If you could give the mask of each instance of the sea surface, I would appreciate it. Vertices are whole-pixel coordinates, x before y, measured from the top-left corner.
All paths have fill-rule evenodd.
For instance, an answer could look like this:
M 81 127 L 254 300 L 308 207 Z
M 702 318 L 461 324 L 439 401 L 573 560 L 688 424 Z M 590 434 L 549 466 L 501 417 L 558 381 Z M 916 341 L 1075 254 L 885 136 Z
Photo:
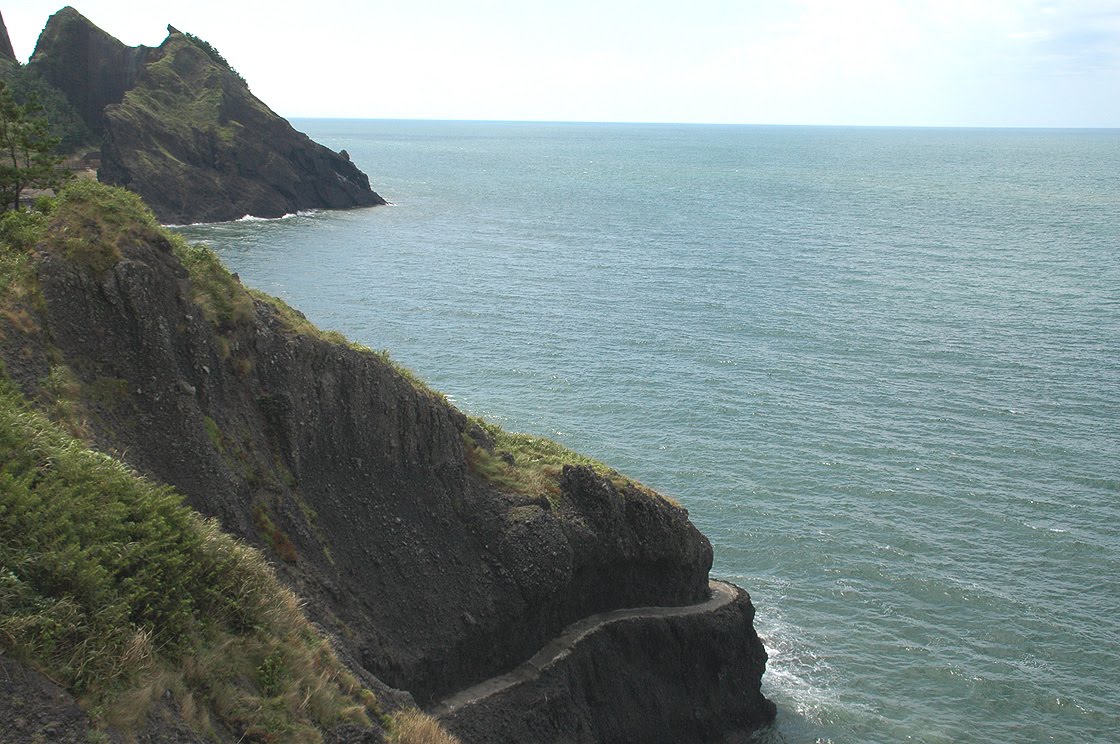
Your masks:
M 1120 132 L 302 120 L 295 124 L 332 149 L 346 149 L 392 207 L 185 227 L 187 237 L 208 242 L 246 283 L 286 299 L 318 324 L 390 353 L 466 410 L 512 429 L 553 437 L 681 500 L 715 547 L 714 573 L 750 590 L 770 659 L 763 689 L 778 703 L 778 720 L 758 742 L 1120 742 Z

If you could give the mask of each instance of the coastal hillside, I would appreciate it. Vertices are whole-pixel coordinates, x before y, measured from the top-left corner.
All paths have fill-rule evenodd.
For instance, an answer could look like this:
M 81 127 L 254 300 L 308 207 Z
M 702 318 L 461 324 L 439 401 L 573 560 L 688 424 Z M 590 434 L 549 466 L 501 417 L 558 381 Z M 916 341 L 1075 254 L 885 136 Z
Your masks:
M 93 450 L 113 456 L 151 482 L 173 487 L 192 510 L 263 554 L 284 584 L 306 602 L 305 613 L 359 687 L 340 686 L 340 696 L 370 690 L 381 710 L 438 709 L 451 695 L 512 670 L 583 619 L 617 609 L 686 607 L 709 602 L 710 543 L 690 524 L 685 509 L 612 470 L 546 440 L 509 433 L 465 415 L 388 358 L 316 328 L 284 302 L 240 285 L 209 250 L 168 234 L 133 194 L 88 182 L 77 182 L 32 212 L 4 216 L 0 355 L 12 392 Z M 759 686 L 766 656 L 752 625 L 753 611 L 747 593 L 735 590 L 718 606 L 668 615 L 637 609 L 620 622 L 596 623 L 556 662 L 445 720 L 465 741 L 711 741 L 756 727 L 774 715 Z M 18 633 L 0 641 L 26 667 L 42 670 L 80 697 Z M 250 729 L 218 712 L 217 739 L 235 741 Z M 168 685 L 169 714 L 190 722 L 187 700 Z M 35 580 L 17 561 L 3 568 L 23 584 Z M 127 583 L 127 570 L 106 564 L 98 569 Z M 69 598 L 66 588 L 35 586 L 36 591 Z M 155 633 L 159 626 L 140 617 L 137 628 Z M 535 693 L 550 706 L 524 707 Z M 660 690 L 652 696 L 633 695 L 636 689 Z
M 128 47 L 68 6 L 50 17 L 22 74 L 34 81 L 37 92 L 59 97 L 79 118 L 84 137 L 76 137 L 71 146 L 93 148 L 93 155 L 78 149 L 104 183 L 124 186 L 142 196 L 161 222 L 178 224 L 236 219 L 246 214 L 273 218 L 305 209 L 366 207 L 386 203 L 370 186 L 368 178 L 344 154 L 334 152 L 310 140 L 253 95 L 243 79 L 208 42 L 168 26 L 168 36 L 159 47 Z

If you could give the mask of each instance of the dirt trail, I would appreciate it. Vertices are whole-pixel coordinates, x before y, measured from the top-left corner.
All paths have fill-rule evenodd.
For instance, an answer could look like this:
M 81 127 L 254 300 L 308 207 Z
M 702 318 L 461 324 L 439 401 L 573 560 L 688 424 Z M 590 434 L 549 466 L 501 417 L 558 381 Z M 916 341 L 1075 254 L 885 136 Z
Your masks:
M 463 708 L 516 685 L 537 679 L 542 672 L 556 662 L 562 659 L 583 639 L 600 628 L 610 623 L 627 619 L 669 617 L 712 612 L 730 603 L 736 596 L 739 590 L 731 584 L 711 579 L 708 584 L 712 595 L 707 601 L 693 605 L 666 607 L 648 607 L 621 609 L 593 615 L 571 624 L 533 656 L 510 672 L 490 678 L 451 695 L 430 707 L 428 712 L 436 718 L 446 717 Z

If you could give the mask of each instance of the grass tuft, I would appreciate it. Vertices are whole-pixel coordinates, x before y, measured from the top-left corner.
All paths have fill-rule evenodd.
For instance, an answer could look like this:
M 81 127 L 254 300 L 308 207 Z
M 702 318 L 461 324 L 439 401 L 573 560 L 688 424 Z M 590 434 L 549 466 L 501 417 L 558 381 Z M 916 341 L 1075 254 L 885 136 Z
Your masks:
M 419 710 L 411 709 L 397 712 L 391 716 L 391 733 L 389 739 L 389 744 L 460 744 L 460 740 L 445 730 L 437 720 Z
M 189 273 L 193 301 L 202 309 L 204 316 L 222 332 L 249 325 L 253 319 L 253 300 L 251 295 L 224 265 L 213 251 L 203 244 L 189 244 L 178 234 L 168 233 L 174 252 Z
M 43 308 L 43 300 L 31 254 L 34 247 L 45 235 L 49 212 L 55 201 L 46 199 L 38 201 L 36 209 L 0 212 L 0 314 L 12 328 L 23 333 L 30 333 L 38 326 L 29 308 Z
M 677 507 L 680 503 L 658 493 L 599 461 L 573 451 L 550 439 L 525 434 L 508 432 L 497 425 L 479 418 L 473 418 L 470 422 L 481 430 L 481 435 L 477 437 L 468 432 L 463 435 L 469 466 L 473 472 L 501 488 L 531 497 L 545 497 L 556 507 L 555 499 L 559 496 L 559 477 L 565 465 L 580 465 L 588 467 L 609 480 L 619 489 L 633 488 L 652 498 L 656 498 Z
M 277 556 L 287 563 L 295 563 L 299 560 L 296 548 L 287 534 L 278 527 L 274 523 L 263 506 L 259 504 L 253 508 L 253 516 L 254 522 L 263 535 L 268 538 Z

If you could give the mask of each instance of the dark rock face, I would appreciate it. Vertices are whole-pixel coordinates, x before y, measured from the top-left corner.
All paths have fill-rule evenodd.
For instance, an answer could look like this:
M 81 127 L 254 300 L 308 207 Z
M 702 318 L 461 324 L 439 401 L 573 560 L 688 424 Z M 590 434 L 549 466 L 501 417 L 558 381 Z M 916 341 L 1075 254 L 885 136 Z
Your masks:
M 13 61 L 17 61 L 15 55 L 6 26 L 3 20 L 2 14 L 0 14 L 0 59 L 7 59 Z
M 713 613 L 676 617 L 629 619 L 607 625 L 586 638 L 531 683 L 517 685 L 442 718 L 444 725 L 468 744 L 709 744 L 713 742 L 744 741 L 761 722 L 773 719 L 774 705 L 762 696 L 759 682 L 767 658 L 753 628 L 754 609 L 747 594 L 740 590 L 735 601 Z
M 202 46 L 169 26 L 169 37 L 157 48 L 126 46 L 68 7 L 49 18 L 29 65 L 64 94 L 103 143 L 100 181 L 126 187 L 142 195 L 162 222 L 177 223 L 230 220 L 244 216 L 277 217 L 303 209 L 363 207 L 386 204 L 370 187 L 368 177 L 346 158 L 310 140 L 250 93 L 243 80 Z
M 463 445 L 470 422 L 441 398 L 416 388 L 377 355 L 288 330 L 274 306 L 256 300 L 250 319 L 215 327 L 192 300 L 184 270 L 165 241 L 131 246 L 120 263 L 99 275 L 44 247 L 38 269 L 47 311 L 39 337 L 10 335 L 1 348 L 9 372 L 32 396 L 50 364 L 37 356 L 52 348 L 89 389 L 117 391 L 88 401 L 89 419 L 100 448 L 118 453 L 141 472 L 178 487 L 198 511 L 219 518 L 226 529 L 259 545 L 277 561 L 283 578 L 304 598 L 314 619 L 335 634 L 345 655 L 388 684 L 408 691 L 422 704 L 517 665 L 569 623 L 592 613 L 621 607 L 690 604 L 706 596 L 712 549 L 681 509 L 631 487 L 619 488 L 584 467 L 565 468 L 555 504 L 499 491 L 470 471 Z M 274 529 L 262 528 L 262 513 Z M 734 643 L 752 645 L 746 635 Z
M 86 744 L 86 733 L 90 728 L 89 719 L 69 693 L 42 675 L 0 652 L 0 741 L 15 742 L 52 741 L 61 744 Z
M 126 91 L 135 85 L 146 57 L 151 50 L 147 47 L 128 47 L 92 23 L 71 7 L 66 7 L 50 17 L 37 42 L 29 67 L 62 92 L 92 131 L 100 136 L 104 134 L 103 112 L 106 106 L 121 102 Z
M 192 731 L 168 705 L 157 704 L 149 713 L 148 717 L 130 737 L 112 729 L 99 733 L 104 738 L 98 739 L 90 720 L 71 694 L 40 673 L 0 652 L 0 742 L 22 743 L 85 744 L 91 741 L 103 740 L 113 744 L 204 744 L 205 740 Z

